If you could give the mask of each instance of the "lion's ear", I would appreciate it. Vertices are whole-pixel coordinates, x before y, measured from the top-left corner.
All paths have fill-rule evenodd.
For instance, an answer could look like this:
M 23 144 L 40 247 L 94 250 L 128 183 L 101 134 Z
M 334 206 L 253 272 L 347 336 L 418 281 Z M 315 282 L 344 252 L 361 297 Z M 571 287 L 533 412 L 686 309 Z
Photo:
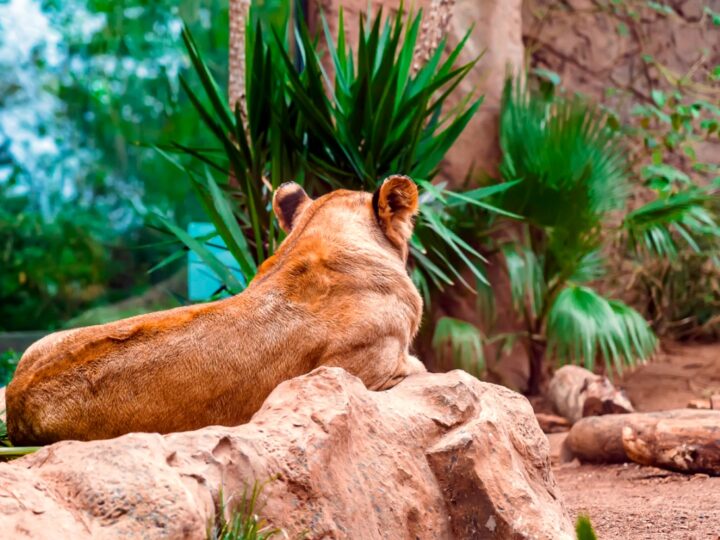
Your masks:
M 413 218 L 418 212 L 418 190 L 416 185 L 408 176 L 394 175 L 384 180 L 383 184 L 377 189 L 373 196 L 373 209 L 381 227 L 390 241 L 404 252 L 413 229 Z
M 273 210 L 281 227 L 285 233 L 290 233 L 296 220 L 311 201 L 310 197 L 306 193 L 300 185 L 294 182 L 286 182 L 279 186 L 275 191 L 273 195 Z

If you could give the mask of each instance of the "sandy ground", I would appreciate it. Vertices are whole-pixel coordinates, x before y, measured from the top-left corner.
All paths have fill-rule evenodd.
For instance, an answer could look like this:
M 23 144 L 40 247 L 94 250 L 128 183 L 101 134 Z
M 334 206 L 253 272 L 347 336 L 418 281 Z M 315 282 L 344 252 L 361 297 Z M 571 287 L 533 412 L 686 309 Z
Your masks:
M 600 540 L 622 539 L 633 540 L 691 540 L 720 539 L 720 478 L 710 478 L 705 475 L 684 475 L 659 469 L 631 464 L 605 466 L 569 464 L 555 467 L 556 478 L 563 493 L 568 511 L 574 520 L 580 513 L 589 515 Z
M 563 434 L 551 435 L 551 445 L 554 450 L 554 471 L 572 519 L 583 513 L 589 515 L 600 540 L 690 540 L 703 539 L 720 540 L 720 477 L 711 478 L 706 475 L 686 475 L 634 464 L 597 466 L 574 463 L 558 464 L 557 451 Z M 638 410 L 651 411 L 684 407 L 691 399 L 706 398 L 712 392 L 720 392 L 720 344 L 714 345 L 680 346 L 667 347 L 656 360 L 625 376 L 615 384 L 625 389 Z

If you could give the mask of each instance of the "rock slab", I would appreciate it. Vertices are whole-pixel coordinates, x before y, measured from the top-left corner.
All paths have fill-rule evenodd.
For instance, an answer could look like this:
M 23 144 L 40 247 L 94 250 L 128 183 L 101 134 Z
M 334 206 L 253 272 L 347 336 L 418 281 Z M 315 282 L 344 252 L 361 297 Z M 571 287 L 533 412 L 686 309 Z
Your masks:
M 240 502 L 242 494 L 258 483 L 264 486 L 256 512 L 291 538 L 436 539 L 477 538 L 500 539 L 574 539 L 550 466 L 549 447 L 525 398 L 504 388 L 481 382 L 462 371 L 411 376 L 390 391 L 369 392 L 360 380 L 337 368 L 322 368 L 279 385 L 249 423 L 235 427 L 214 426 L 192 432 L 161 435 L 136 433 L 105 441 L 56 443 L 24 458 L 0 465 L 0 529 L 11 538 L 206 538 L 214 522 L 221 486 L 228 513 Z

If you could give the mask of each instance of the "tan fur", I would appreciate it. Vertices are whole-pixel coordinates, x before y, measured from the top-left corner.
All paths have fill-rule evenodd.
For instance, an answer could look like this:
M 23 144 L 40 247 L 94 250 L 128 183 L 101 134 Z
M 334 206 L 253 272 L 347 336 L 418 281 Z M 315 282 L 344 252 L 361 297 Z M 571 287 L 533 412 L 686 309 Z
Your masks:
M 274 256 L 262 265 L 258 274 L 243 293 L 221 301 L 138 316 L 108 324 L 58 332 L 39 341 L 26 351 L 7 390 L 7 416 L 10 438 L 16 445 L 45 444 L 64 439 L 104 439 L 135 431 L 166 432 L 189 430 L 212 424 L 236 425 L 247 421 L 278 383 L 324 365 L 339 366 L 360 377 L 370 390 L 390 388 L 408 374 L 425 369 L 407 351 L 418 328 L 422 309 L 421 299 L 405 270 L 406 245 L 417 206 L 417 188 L 404 176 L 386 180 L 384 195 L 378 198 L 378 215 L 373 210 L 372 194 L 339 190 L 313 201 L 297 194 L 293 206 L 286 197 L 300 188 L 294 184 L 284 186 L 275 194 L 274 209 L 284 204 L 287 215 L 280 215 L 281 225 L 291 231 Z M 404 201 L 395 214 L 386 201 Z

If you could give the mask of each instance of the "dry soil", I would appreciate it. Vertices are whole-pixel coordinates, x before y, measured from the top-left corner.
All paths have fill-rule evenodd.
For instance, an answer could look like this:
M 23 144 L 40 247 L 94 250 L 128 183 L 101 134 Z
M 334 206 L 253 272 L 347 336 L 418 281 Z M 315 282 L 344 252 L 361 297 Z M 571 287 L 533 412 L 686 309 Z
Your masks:
M 555 460 L 554 470 L 568 509 L 574 520 L 579 513 L 589 515 L 600 540 L 720 540 L 720 477 L 709 477 L 705 475 L 686 475 L 634 464 L 616 465 L 583 465 L 576 463 L 560 464 L 557 459 L 557 450 L 562 434 L 550 436 Z M 713 392 L 720 393 L 720 344 L 714 345 L 666 346 L 654 361 L 635 370 L 616 381 L 617 386 L 624 388 L 638 411 L 652 411 L 684 407 L 691 399 L 706 398 Z

